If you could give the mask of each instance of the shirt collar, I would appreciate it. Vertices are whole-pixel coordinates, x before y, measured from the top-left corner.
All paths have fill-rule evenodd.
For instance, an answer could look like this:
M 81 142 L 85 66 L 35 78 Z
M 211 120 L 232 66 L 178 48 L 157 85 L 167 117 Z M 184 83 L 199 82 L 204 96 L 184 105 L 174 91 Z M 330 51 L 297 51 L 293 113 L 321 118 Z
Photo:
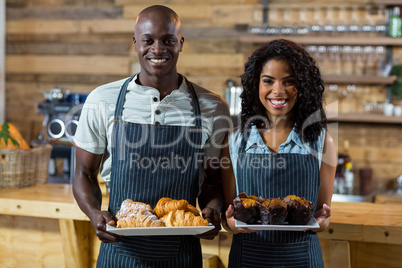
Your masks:
M 259 143 L 263 143 L 261 136 L 256 126 L 254 124 L 251 128 L 250 132 L 245 149 L 246 151 L 250 149 L 255 148 L 255 146 L 259 146 Z M 304 147 L 303 143 L 300 138 L 298 134 L 296 133 L 295 128 L 293 128 L 289 135 L 287 139 L 282 145 L 282 146 L 293 143 L 302 148 Z
M 133 90 L 141 92 L 145 92 L 144 93 L 150 90 L 158 90 L 152 87 L 146 86 L 145 86 L 138 84 L 135 81 L 137 80 L 138 74 L 139 73 L 137 73 L 129 84 L 127 90 L 128 91 Z M 182 82 L 178 89 L 177 90 L 173 90 L 171 94 L 175 92 L 182 93 L 187 92 L 187 88 L 186 79 L 184 76 L 182 76 L 183 78 Z

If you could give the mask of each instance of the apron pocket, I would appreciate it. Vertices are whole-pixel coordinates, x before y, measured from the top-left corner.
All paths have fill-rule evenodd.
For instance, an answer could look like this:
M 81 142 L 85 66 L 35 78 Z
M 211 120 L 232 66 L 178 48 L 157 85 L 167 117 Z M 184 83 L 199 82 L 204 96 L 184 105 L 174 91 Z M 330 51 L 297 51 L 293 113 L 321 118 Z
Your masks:
M 295 267 L 305 268 L 309 266 L 308 246 L 308 242 L 288 243 L 268 243 L 243 240 L 242 253 L 242 268 L 250 267 L 254 268 L 279 267 Z
M 121 241 L 115 245 L 117 252 L 121 255 L 132 257 L 143 260 L 161 261 L 163 260 L 165 261 L 175 257 L 179 253 L 180 245 L 180 236 L 137 236 L 133 237 L 123 236 Z

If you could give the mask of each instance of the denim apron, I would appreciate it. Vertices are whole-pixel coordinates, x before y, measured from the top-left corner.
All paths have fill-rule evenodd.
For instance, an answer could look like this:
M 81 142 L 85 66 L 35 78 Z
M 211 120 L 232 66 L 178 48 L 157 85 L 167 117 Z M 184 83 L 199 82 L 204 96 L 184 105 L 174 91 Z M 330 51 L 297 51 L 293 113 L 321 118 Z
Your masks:
M 320 187 L 320 179 L 319 164 L 317 158 L 311 154 L 251 154 L 245 152 L 246 142 L 243 138 L 238 153 L 237 171 L 238 175 L 236 179 L 238 192 L 244 191 L 248 195 L 262 196 L 268 198 L 281 198 L 291 194 L 297 195 L 311 201 L 316 204 Z M 241 233 L 233 236 L 232 245 L 229 257 L 229 267 L 255 268 L 264 267 L 324 267 L 321 250 L 317 234 L 311 231 L 279 231 L 267 230 L 249 234 Z
M 197 96 L 191 83 L 185 80 L 191 94 L 194 110 L 195 126 L 180 126 L 139 124 L 123 121 L 121 116 L 128 84 L 134 76 L 125 81 L 120 91 L 116 107 L 112 141 L 112 163 L 109 210 L 114 216 L 126 198 L 150 204 L 153 209 L 160 197 L 169 197 L 173 199 L 184 199 L 195 206 L 199 188 L 198 158 L 201 152 L 201 114 Z M 202 253 L 199 239 L 193 236 L 124 236 L 119 243 L 102 243 L 97 262 L 97 267 L 125 267 L 164 267 L 168 268 L 177 267 L 202 267 Z M 177 164 L 185 160 L 190 162 L 187 169 L 178 167 Z M 157 162 L 161 165 L 151 165 Z

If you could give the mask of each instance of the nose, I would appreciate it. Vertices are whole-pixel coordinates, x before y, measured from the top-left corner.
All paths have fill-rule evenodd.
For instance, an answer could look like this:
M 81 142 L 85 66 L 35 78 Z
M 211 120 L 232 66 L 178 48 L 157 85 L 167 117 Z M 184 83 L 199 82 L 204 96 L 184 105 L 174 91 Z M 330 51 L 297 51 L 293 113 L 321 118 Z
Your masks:
M 284 89 L 282 83 L 279 82 L 275 82 L 273 85 L 272 92 L 276 95 L 277 95 L 284 91 Z
M 154 54 L 159 55 L 166 52 L 167 50 L 163 43 L 164 42 L 159 41 L 155 41 L 151 49 L 151 50 Z

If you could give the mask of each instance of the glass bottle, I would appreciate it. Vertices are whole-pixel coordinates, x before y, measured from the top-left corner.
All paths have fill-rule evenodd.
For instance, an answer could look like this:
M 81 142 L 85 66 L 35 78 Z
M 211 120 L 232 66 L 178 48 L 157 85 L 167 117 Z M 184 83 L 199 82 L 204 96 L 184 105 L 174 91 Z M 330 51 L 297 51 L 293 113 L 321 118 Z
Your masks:
M 319 6 L 315 6 L 314 10 L 313 21 L 311 27 L 311 31 L 314 35 L 318 35 L 322 33 L 323 31 L 323 26 L 324 28 L 321 18 L 321 9 Z
M 359 34 L 362 32 L 362 27 L 361 23 L 360 16 L 359 6 L 355 5 L 352 8 L 351 21 L 349 27 L 349 33 L 354 35 Z
M 323 29 L 324 27 L 324 32 L 328 35 L 332 35 L 334 32 L 336 28 L 334 18 L 334 14 L 333 14 L 334 9 L 332 6 L 328 6 L 326 10 L 326 19 Z
M 344 161 L 343 156 L 342 154 L 338 154 L 337 166 L 336 169 L 334 187 L 334 193 L 339 194 L 344 194 L 345 192 L 345 185 L 344 166 Z
M 328 74 L 340 75 L 342 74 L 341 55 L 340 47 L 338 46 L 330 46 L 329 48 L 330 60 L 332 68 L 331 69 L 331 73 Z
M 322 73 L 324 74 L 328 74 L 328 70 L 329 56 L 327 52 L 327 47 L 325 46 L 319 46 L 317 50 L 317 60 L 318 58 L 320 68 Z
M 392 15 L 390 18 L 389 23 L 389 36 L 392 37 L 401 37 L 402 35 L 402 21 L 400 17 L 400 10 L 399 6 L 395 6 L 393 10 Z
M 280 28 L 280 33 L 283 35 L 290 35 L 294 34 L 294 28 L 295 28 L 292 21 L 292 8 L 286 8 L 284 9 L 283 18 L 283 24 L 281 30 Z
M 268 11 L 268 22 L 266 32 L 267 35 L 279 35 L 280 33 L 279 17 L 278 14 L 280 11 L 279 9 L 275 7 L 271 7 Z
M 367 36 L 371 36 L 375 34 L 375 24 L 372 18 L 371 14 L 372 6 L 368 4 L 366 6 L 365 21 L 362 27 L 362 32 Z
M 299 23 L 297 24 L 296 33 L 299 35 L 306 35 L 310 33 L 310 26 L 307 21 L 307 8 L 304 8 L 302 7 L 299 12 Z
M 349 141 L 347 140 L 344 141 L 344 145 L 343 162 L 344 168 L 345 188 L 345 194 L 353 194 L 354 178 L 354 176 L 352 168 L 352 162 L 349 153 Z
M 384 5 L 380 5 L 378 6 L 377 15 L 377 19 L 375 28 L 375 32 L 377 36 L 385 36 L 386 34 L 386 24 L 385 9 Z
M 341 35 L 343 35 L 347 34 L 348 30 L 348 27 L 346 22 L 347 20 L 347 13 L 345 8 L 346 7 L 342 5 L 339 7 L 338 14 L 338 22 L 336 26 L 336 32 Z
M 366 46 L 365 48 L 364 46 L 364 52 L 366 60 L 365 63 L 365 75 L 370 76 L 375 76 L 379 73 L 376 71 L 377 63 L 377 58 L 374 52 L 376 52 L 375 51 L 374 47 L 370 46 Z
M 354 67 L 353 74 L 358 75 L 363 75 L 365 70 L 365 61 L 363 52 L 363 48 L 360 46 L 354 46 L 353 49 Z
M 352 47 L 350 46 L 344 46 L 342 49 L 342 73 L 346 75 L 350 75 L 353 74 L 353 70 L 354 68 L 353 64 Z
M 387 76 L 383 73 L 387 63 L 387 59 L 386 50 L 384 46 L 377 46 L 375 50 L 376 60 L 377 65 L 375 70 L 378 76 Z

